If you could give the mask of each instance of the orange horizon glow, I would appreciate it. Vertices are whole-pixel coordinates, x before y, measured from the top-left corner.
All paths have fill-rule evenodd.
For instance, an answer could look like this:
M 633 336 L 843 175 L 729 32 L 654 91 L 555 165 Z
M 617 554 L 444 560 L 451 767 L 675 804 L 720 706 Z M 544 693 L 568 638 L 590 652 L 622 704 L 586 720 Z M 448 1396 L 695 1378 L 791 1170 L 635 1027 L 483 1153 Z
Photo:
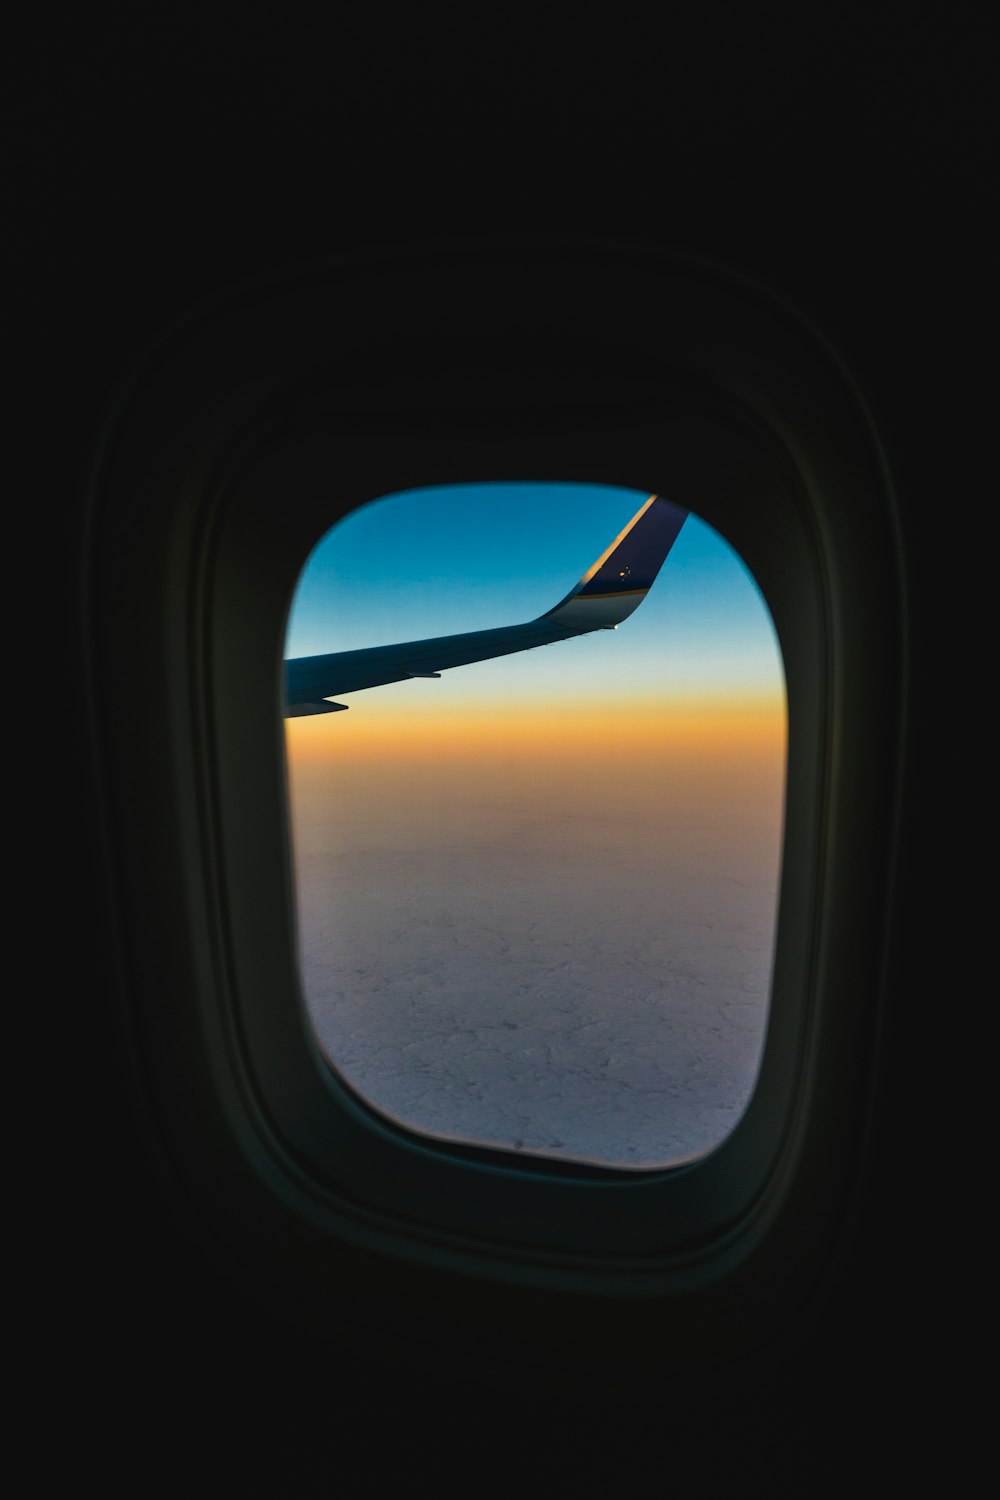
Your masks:
M 286 720 L 286 743 L 290 764 L 346 764 L 362 761 L 438 761 L 493 754 L 580 760 L 652 753 L 693 753 L 725 758 L 735 753 L 784 757 L 787 731 L 786 705 L 772 696 L 757 698 L 677 698 L 660 702 L 618 700 L 610 705 L 565 700 L 553 705 L 467 700 L 460 703 L 414 703 L 411 708 L 362 701 L 345 713 Z

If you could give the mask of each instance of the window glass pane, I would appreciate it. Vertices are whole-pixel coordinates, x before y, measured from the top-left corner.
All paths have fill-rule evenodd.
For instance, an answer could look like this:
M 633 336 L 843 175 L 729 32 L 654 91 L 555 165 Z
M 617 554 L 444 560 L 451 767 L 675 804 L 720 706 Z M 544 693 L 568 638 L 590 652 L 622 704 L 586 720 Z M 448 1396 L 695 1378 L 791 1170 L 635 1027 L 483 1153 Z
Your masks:
M 329 1061 L 372 1106 L 419 1133 L 532 1153 L 636 1169 L 691 1160 L 721 1144 L 750 1102 L 763 1049 L 773 956 L 784 798 L 786 707 L 781 655 L 768 609 L 744 564 L 712 527 L 688 514 L 650 588 L 620 625 L 457 667 L 404 652 L 409 678 L 358 689 L 358 657 L 344 657 L 298 696 L 322 692 L 351 711 L 314 712 L 322 700 L 300 706 L 286 723 L 301 974 L 308 1015 Z M 576 484 L 462 485 L 393 495 L 354 512 L 322 539 L 303 569 L 289 621 L 286 656 L 293 660 L 506 627 L 536 619 L 560 604 L 650 497 L 634 491 Z

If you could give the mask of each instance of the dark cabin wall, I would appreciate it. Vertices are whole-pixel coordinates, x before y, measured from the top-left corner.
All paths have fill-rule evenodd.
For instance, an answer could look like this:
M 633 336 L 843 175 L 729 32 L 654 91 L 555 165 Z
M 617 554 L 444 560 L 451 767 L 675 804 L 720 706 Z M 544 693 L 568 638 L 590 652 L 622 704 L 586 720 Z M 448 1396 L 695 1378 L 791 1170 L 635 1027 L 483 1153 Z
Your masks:
M 25 20 L 6 58 L 11 104 L 8 297 L 17 331 L 15 379 L 28 400 L 11 436 L 26 446 L 25 512 L 46 603 L 25 606 L 50 632 L 52 704 L 30 709 L 52 822 L 37 886 L 44 894 L 36 989 L 44 1065 L 27 1081 L 26 1130 L 43 1165 L 29 1170 L 33 1329 L 25 1380 L 37 1471 L 93 1480 L 104 1493 L 258 1495 L 478 1493 L 499 1473 L 505 1492 L 835 1494 L 865 1466 L 874 1485 L 924 1459 L 923 1427 L 948 1379 L 937 1349 L 956 1265 L 947 1132 L 928 1121 L 928 1080 L 962 1066 L 956 1043 L 940 1030 L 927 977 L 935 962 L 926 891 L 942 882 L 932 832 L 943 824 L 951 748 L 941 731 L 937 696 L 951 647 L 942 633 L 941 530 L 983 486 L 972 447 L 977 395 L 968 365 L 982 320 L 981 244 L 995 131 L 984 9 L 802 7 L 786 17 L 766 7 L 707 7 L 641 24 L 469 14 L 456 29 L 432 26 L 419 8 L 320 25 L 247 5 L 223 17 L 156 4 Z M 720 1389 L 700 1406 L 665 1412 L 658 1391 L 624 1410 L 555 1392 L 541 1404 L 495 1388 L 487 1368 L 439 1372 L 420 1381 L 346 1338 L 343 1351 L 273 1322 L 192 1246 L 164 1228 L 131 1123 L 134 1106 L 120 1062 L 119 996 L 84 733 L 78 615 L 86 485 L 96 437 L 122 377 L 158 335 L 192 307 L 246 281 L 358 247 L 538 234 L 611 236 L 703 254 L 762 279 L 814 318 L 844 353 L 889 440 L 916 603 L 916 699 L 880 1116 L 852 1249 L 799 1353 L 756 1391 Z

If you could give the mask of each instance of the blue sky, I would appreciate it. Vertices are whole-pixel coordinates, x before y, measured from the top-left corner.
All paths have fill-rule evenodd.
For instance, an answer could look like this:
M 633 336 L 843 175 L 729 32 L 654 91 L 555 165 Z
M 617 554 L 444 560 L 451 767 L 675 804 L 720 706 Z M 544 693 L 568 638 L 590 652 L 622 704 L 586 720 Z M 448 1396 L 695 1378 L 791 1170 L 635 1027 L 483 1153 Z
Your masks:
M 649 493 L 599 486 L 518 483 L 450 486 L 400 493 L 360 508 L 331 530 L 307 559 L 291 609 L 285 655 L 295 657 L 516 623 L 540 615 L 563 597 L 647 499 Z M 577 641 L 459 669 L 453 674 L 466 692 L 581 697 L 610 677 L 616 690 L 643 695 L 666 690 L 729 697 L 784 694 L 780 655 L 769 612 L 750 574 L 733 549 L 708 525 L 691 515 L 644 604 L 617 632 L 598 632 Z M 410 683 L 377 690 L 379 694 L 413 692 Z

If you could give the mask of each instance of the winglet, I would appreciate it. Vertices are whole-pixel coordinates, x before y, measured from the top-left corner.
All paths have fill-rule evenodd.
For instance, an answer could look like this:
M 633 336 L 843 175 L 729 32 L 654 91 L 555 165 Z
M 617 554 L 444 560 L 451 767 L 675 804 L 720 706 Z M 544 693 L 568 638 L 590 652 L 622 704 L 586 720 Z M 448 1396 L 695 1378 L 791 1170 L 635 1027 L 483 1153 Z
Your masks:
M 559 625 L 581 630 L 612 628 L 630 615 L 644 599 L 679 533 L 688 513 L 684 508 L 653 494 L 613 542 L 584 575 L 567 597 L 541 617 Z

